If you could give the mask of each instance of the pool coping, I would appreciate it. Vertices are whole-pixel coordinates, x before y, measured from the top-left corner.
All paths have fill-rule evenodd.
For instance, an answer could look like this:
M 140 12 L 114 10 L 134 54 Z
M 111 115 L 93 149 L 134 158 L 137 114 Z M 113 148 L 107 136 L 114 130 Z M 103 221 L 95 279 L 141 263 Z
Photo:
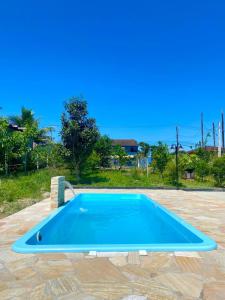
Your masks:
M 174 219 L 188 230 L 198 237 L 203 242 L 199 243 L 183 243 L 153 244 L 115 244 L 111 245 L 109 244 L 103 245 L 105 244 L 81 245 L 72 244 L 68 245 L 46 245 L 28 245 L 26 242 L 35 234 L 40 231 L 42 227 L 46 224 L 52 219 L 60 212 L 73 202 L 80 195 L 84 195 L 84 193 L 80 193 L 75 197 L 61 207 L 56 209 L 50 215 L 35 226 L 26 233 L 12 245 L 12 250 L 16 252 L 23 253 L 42 253 L 65 252 L 87 252 L 91 251 L 104 252 L 128 252 L 144 250 L 154 252 L 159 251 L 157 252 L 190 251 L 208 251 L 213 250 L 217 248 L 216 242 L 172 212 L 149 197 L 143 194 L 135 194 L 145 198 L 152 202 L 159 208 L 162 210 L 173 219 Z M 128 195 L 126 194 L 116 194 L 119 195 Z

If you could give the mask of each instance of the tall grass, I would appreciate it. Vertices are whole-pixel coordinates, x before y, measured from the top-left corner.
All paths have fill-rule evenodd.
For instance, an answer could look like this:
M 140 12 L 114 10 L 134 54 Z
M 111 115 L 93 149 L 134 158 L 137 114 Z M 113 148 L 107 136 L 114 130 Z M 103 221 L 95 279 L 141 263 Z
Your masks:
M 2 177 L 0 180 L 0 217 L 6 216 L 22 209 L 23 208 L 39 201 L 47 196 L 46 192 L 50 192 L 50 185 L 51 177 L 62 175 L 73 184 L 77 187 L 82 187 L 86 186 L 95 187 L 153 187 L 170 187 L 173 185 L 165 178 L 163 179 L 157 174 L 150 173 L 148 178 L 144 170 L 131 169 L 129 170 L 105 170 L 95 171 L 84 174 L 78 182 L 74 175 L 71 174 L 69 170 L 63 168 L 59 169 L 51 169 L 43 169 L 37 172 L 31 172 L 26 175 L 22 174 L 18 174 L 10 177 Z M 210 177 L 203 182 L 187 180 L 181 180 L 182 187 L 197 188 L 204 188 L 213 187 L 214 183 Z

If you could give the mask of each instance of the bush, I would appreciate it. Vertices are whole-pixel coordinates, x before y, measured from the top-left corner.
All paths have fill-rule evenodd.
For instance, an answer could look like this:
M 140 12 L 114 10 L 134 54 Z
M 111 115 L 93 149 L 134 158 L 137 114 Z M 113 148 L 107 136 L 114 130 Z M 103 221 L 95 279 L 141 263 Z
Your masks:
M 165 175 L 168 182 L 169 183 L 176 186 L 181 186 L 183 185 L 179 182 L 177 182 L 177 176 L 176 165 L 175 160 L 170 160 L 172 161 L 169 161 L 166 167 Z M 179 166 L 179 178 L 181 178 L 182 172 L 181 168 Z
M 195 171 L 196 175 L 200 178 L 201 181 L 204 181 L 204 178 L 209 175 L 210 171 L 210 167 L 209 162 L 206 162 L 208 161 L 202 159 L 198 159 L 195 163 Z
M 84 170 L 87 171 L 92 171 L 98 168 L 99 168 L 101 158 L 100 160 L 100 158 L 99 154 L 94 150 L 87 160 L 84 166 Z
M 225 154 L 224 156 L 220 158 L 216 158 L 213 163 L 212 170 L 212 174 L 216 183 L 217 187 L 218 186 L 224 187 L 225 185 Z

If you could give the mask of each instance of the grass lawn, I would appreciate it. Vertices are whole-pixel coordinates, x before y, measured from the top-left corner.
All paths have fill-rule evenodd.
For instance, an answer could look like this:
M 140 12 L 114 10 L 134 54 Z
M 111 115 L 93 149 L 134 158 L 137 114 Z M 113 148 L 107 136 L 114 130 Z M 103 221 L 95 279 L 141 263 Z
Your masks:
M 44 169 L 37 172 L 30 172 L 26 175 L 22 174 L 18 174 L 13 176 L 5 177 L 0 177 L 0 217 L 4 217 L 22 209 L 27 206 L 31 205 L 43 199 L 48 195 L 45 193 L 50 191 L 50 181 L 52 176 L 63 175 L 69 174 L 69 171 L 64 169 Z
M 141 187 L 145 188 L 150 187 L 175 187 L 165 179 L 163 179 L 157 174 L 150 174 L 148 178 L 144 172 L 137 172 L 134 170 L 121 170 L 123 171 L 115 170 L 100 170 L 102 171 L 89 173 L 82 177 L 79 182 L 75 179 L 73 175 L 68 174 L 66 177 L 71 183 L 79 187 L 89 186 L 94 187 Z M 195 180 L 181 180 L 182 188 L 205 188 L 214 187 L 214 181 L 210 178 L 208 178 L 203 182 Z
M 22 209 L 25 207 L 35 203 L 48 196 L 46 192 L 50 192 L 50 181 L 52 176 L 57 176 L 62 175 L 66 176 L 66 179 L 78 187 L 86 186 L 95 187 L 169 187 L 173 186 L 164 180 L 157 174 L 150 174 L 148 178 L 146 177 L 145 173 L 132 170 L 106 170 L 90 172 L 85 175 L 84 174 L 78 183 L 74 175 L 71 175 L 70 171 L 66 169 L 44 169 L 37 172 L 31 172 L 26 175 L 20 174 L 8 177 L 7 178 L 3 177 L 0 180 L 0 217 L 4 217 Z M 206 188 L 213 187 L 214 183 L 210 178 L 203 182 L 187 180 L 181 180 L 182 186 L 188 188 Z

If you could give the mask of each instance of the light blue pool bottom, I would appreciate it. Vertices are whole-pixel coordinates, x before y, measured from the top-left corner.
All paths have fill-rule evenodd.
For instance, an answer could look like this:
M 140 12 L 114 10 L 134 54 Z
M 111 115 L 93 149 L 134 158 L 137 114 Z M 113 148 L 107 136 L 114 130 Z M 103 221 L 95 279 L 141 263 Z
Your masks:
M 13 244 L 12 249 L 17 252 L 25 253 L 54 252 L 75 252 L 98 251 L 135 251 L 139 250 L 156 251 L 203 251 L 212 250 L 217 247 L 216 243 L 210 238 L 165 208 L 146 196 L 141 194 L 80 194 L 63 206 L 57 209 L 47 218 L 41 222 Z

